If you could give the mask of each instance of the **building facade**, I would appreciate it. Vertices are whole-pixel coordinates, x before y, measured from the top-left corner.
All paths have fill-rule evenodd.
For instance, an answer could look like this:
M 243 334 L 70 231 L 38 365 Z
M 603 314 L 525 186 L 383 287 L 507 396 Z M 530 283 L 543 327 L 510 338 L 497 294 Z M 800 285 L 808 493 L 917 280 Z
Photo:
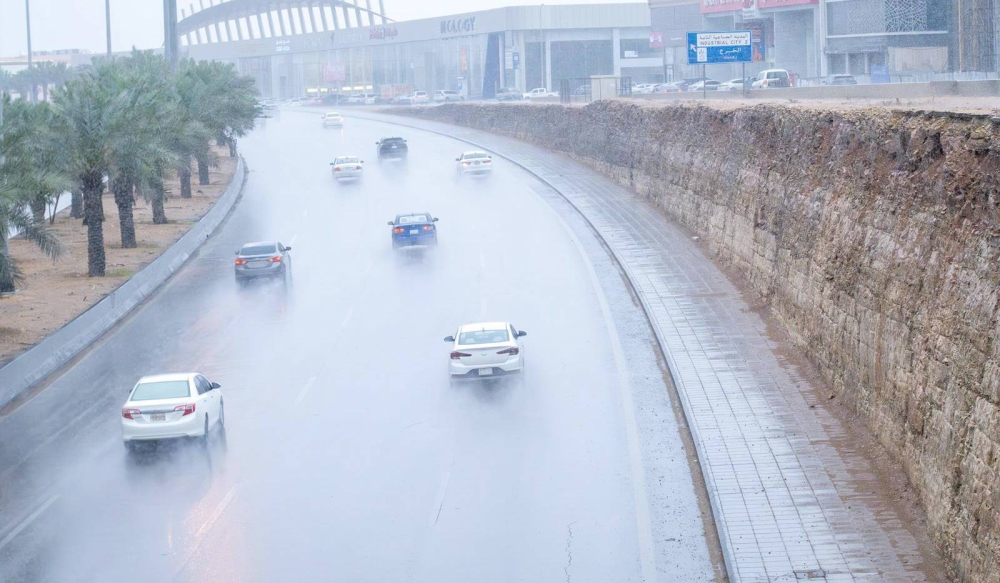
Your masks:
M 492 96 L 497 88 L 509 86 L 525 90 L 540 87 L 558 91 L 562 79 L 581 79 L 596 75 L 631 76 L 635 82 L 659 80 L 664 68 L 660 49 L 650 49 L 650 9 L 645 2 L 628 4 L 572 6 L 527 6 L 504 8 L 408 22 L 374 22 L 364 26 L 310 32 L 308 27 L 299 34 L 247 35 L 222 42 L 188 42 L 182 36 L 182 54 L 199 59 L 212 59 L 236 63 L 241 72 L 254 76 L 264 97 L 286 98 L 331 92 L 383 92 L 386 87 L 403 87 L 431 92 L 442 89 L 455 90 L 470 98 Z

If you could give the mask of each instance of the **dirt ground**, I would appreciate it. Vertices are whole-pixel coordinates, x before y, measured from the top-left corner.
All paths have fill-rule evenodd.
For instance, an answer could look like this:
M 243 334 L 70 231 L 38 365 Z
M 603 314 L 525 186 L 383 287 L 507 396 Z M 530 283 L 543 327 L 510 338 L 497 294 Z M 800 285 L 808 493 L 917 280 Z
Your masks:
M 717 99 L 701 100 L 696 98 L 680 100 L 634 99 L 636 101 L 653 106 L 660 106 L 681 104 L 690 105 L 702 105 L 727 110 L 760 104 L 781 105 L 812 110 L 835 111 L 879 107 L 897 110 L 913 110 L 954 112 L 993 115 L 1000 113 L 1000 101 L 995 97 L 976 97 L 943 96 L 903 99 L 770 99 L 766 98 L 740 99 Z
M 210 185 L 198 185 L 197 168 L 193 169 L 192 199 L 180 198 L 179 181 L 175 178 L 166 182 L 168 197 L 164 204 L 168 225 L 153 225 L 151 206 L 140 198 L 134 208 L 137 248 L 122 250 L 117 206 L 111 194 L 106 192 L 103 202 L 105 214 L 104 231 L 107 264 L 106 277 L 93 279 L 87 276 L 86 229 L 80 220 L 69 218 L 69 207 L 58 213 L 52 228 L 63 245 L 62 255 L 55 262 L 46 257 L 32 244 L 20 238 L 10 240 L 10 252 L 26 278 L 18 284 L 16 293 L 0 295 L 0 366 L 13 359 L 96 303 L 157 257 L 191 228 L 213 206 L 229 184 L 236 167 L 236 158 L 228 158 L 228 149 L 217 149 L 218 165 L 210 170 Z

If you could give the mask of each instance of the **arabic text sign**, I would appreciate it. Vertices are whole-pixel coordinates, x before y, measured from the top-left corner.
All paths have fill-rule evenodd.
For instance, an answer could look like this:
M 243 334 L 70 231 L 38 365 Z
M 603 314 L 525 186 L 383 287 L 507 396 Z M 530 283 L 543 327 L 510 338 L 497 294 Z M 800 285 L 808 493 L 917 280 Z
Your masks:
M 688 47 L 688 58 L 689 64 L 735 63 L 752 61 L 752 35 L 750 31 L 721 31 L 717 32 L 689 32 L 687 41 Z

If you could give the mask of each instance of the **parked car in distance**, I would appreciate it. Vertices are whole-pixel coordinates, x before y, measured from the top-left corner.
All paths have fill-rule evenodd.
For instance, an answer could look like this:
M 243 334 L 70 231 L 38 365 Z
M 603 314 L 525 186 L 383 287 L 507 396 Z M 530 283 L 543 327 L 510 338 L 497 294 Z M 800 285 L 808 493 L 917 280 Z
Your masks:
M 285 278 L 290 276 L 291 260 L 289 253 L 291 246 L 287 247 L 276 241 L 245 243 L 240 250 L 236 251 L 236 258 L 234 266 L 235 278 L 238 284 L 256 278 Z
M 791 83 L 789 75 L 787 71 L 782 69 L 768 69 L 760 72 L 752 85 L 751 89 L 762 89 L 790 87 Z
M 632 86 L 632 94 L 646 94 L 651 93 L 653 89 L 657 84 L 649 83 L 641 83 Z
M 380 163 L 384 160 L 404 160 L 408 153 L 408 147 L 405 139 L 398 137 L 384 137 L 377 142 L 376 141 L 378 160 Z
M 499 89 L 496 93 L 496 99 L 499 101 L 519 101 L 524 99 L 522 92 L 515 87 L 507 87 Z
M 343 127 L 343 119 L 342 115 L 338 112 L 327 112 L 323 117 L 323 126 L 326 127 L 330 126 L 337 127 Z
M 464 100 L 464 96 L 455 91 L 447 90 L 439 90 L 435 92 L 433 99 L 436 102 L 441 102 L 460 101 Z
M 709 80 L 700 80 L 689 85 L 686 89 L 686 91 L 691 92 L 707 90 L 708 91 L 716 91 L 722 83 L 715 80 L 707 79 Z
M 745 79 L 740 78 L 736 78 L 720 84 L 717 88 L 717 90 L 722 91 L 743 91 L 745 83 Z
M 392 243 L 393 249 L 415 246 L 437 246 L 437 231 L 435 223 L 439 220 L 428 213 L 410 213 L 397 215 L 393 221 L 389 221 L 388 225 L 392 227 Z
M 344 156 L 336 158 L 331 164 L 333 176 L 338 181 L 345 179 L 360 179 L 363 175 L 363 166 L 364 162 L 356 156 Z
M 558 92 L 549 92 L 545 87 L 540 87 L 523 94 L 523 99 L 542 98 L 555 97 L 559 97 Z
M 830 76 L 822 82 L 825 85 L 857 85 L 857 80 L 853 75 L 847 74 L 835 74 Z
M 677 82 L 662 83 L 654 86 L 651 92 L 654 93 L 679 93 L 684 91 L 684 83 L 681 81 L 675 81 Z

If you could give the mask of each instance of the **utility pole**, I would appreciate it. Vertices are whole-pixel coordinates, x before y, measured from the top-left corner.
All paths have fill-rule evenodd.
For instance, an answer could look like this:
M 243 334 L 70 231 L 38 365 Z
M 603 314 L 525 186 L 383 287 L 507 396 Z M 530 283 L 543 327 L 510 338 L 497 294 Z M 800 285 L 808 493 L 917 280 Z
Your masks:
M 105 0 L 106 8 L 106 29 L 107 51 L 107 56 L 109 63 L 112 58 L 111 24 L 110 0 Z
M 172 69 L 176 69 L 178 64 L 179 54 L 178 56 L 177 19 L 177 15 L 176 0 L 163 0 L 164 20 L 164 57 Z
M 32 65 L 31 31 L 30 22 L 30 0 L 25 0 L 26 12 L 26 18 L 28 62 L 27 67 L 29 71 L 29 78 Z M 29 102 L 34 103 L 36 90 L 33 78 L 30 83 L 30 89 Z

